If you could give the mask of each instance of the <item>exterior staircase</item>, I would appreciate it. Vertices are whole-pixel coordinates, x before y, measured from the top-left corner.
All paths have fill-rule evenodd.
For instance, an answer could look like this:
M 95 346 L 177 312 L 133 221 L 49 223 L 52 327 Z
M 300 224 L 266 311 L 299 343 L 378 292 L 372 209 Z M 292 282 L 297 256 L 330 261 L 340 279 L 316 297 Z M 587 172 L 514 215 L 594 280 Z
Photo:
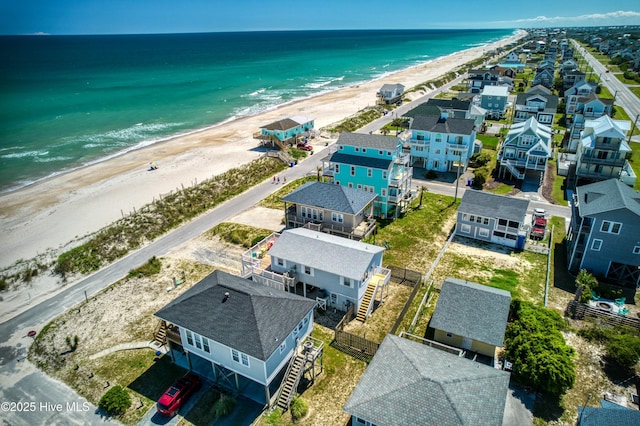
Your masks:
M 375 291 L 376 287 L 376 283 L 370 282 L 367 288 L 363 297 L 361 305 L 356 316 L 356 320 L 363 322 L 365 322 L 371 304 L 372 304 Z
M 280 391 L 276 405 L 284 412 L 288 410 L 291 401 L 295 393 L 304 370 L 304 356 L 296 352 L 292 358 L 284 377 L 284 383 Z
M 518 179 L 524 179 L 525 175 L 525 173 L 521 172 L 515 165 L 514 166 L 510 160 L 507 159 L 502 161 L 502 164 L 506 166 L 506 167 L 513 176 Z
M 154 342 L 157 342 L 159 346 L 160 345 L 165 345 L 167 341 L 166 334 L 166 322 L 164 321 L 160 321 L 160 323 L 156 330 L 154 334 Z

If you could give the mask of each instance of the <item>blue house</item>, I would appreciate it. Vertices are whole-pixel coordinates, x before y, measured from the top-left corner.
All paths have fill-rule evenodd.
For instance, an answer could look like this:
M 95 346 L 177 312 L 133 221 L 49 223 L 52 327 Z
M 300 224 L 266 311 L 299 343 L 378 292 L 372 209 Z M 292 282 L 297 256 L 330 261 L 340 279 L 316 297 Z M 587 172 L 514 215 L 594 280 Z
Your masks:
M 378 217 L 397 217 L 408 205 L 411 199 L 411 182 L 412 172 L 409 154 L 403 152 L 402 142 L 399 138 L 377 135 L 354 133 L 342 133 L 335 144 L 336 150 L 330 157 L 328 161 L 323 161 L 322 175 L 329 178 L 329 182 L 344 186 L 361 189 L 377 194 L 377 198 L 374 202 L 374 215 Z
M 418 115 L 411 119 L 410 129 L 411 135 L 408 141 L 411 149 L 410 153 L 412 166 L 416 166 L 431 170 L 442 172 L 458 171 L 462 173 L 466 170 L 469 159 L 473 154 L 476 132 L 476 128 L 474 119 L 456 118 L 450 118 L 445 111 L 437 115 Z
M 296 142 L 297 138 L 306 132 L 314 128 L 314 119 L 303 116 L 292 116 L 268 124 L 261 127 L 259 138 L 265 140 L 270 140 L 282 143 L 292 143 Z
M 507 103 L 507 99 L 509 94 L 509 89 L 505 86 L 485 86 L 481 93 L 481 107 L 487 110 L 487 117 L 497 119 L 501 119 L 504 115 Z
M 390 279 L 390 270 L 382 267 L 384 248 L 377 246 L 304 228 L 284 230 L 281 234 L 273 234 L 253 247 L 243 255 L 243 276 L 252 276 L 253 280 L 271 287 L 301 294 L 305 297 L 312 297 L 325 309 L 329 307 L 346 312 L 353 304 L 360 319 L 364 321 L 372 312 L 374 300 L 384 301 Z
M 236 394 L 240 394 L 269 406 L 276 398 L 290 358 L 295 354 L 299 343 L 303 342 L 312 331 L 315 302 L 293 294 L 278 290 L 217 270 L 196 284 L 154 314 L 168 325 L 167 335 L 170 355 L 173 361 L 230 390 Z

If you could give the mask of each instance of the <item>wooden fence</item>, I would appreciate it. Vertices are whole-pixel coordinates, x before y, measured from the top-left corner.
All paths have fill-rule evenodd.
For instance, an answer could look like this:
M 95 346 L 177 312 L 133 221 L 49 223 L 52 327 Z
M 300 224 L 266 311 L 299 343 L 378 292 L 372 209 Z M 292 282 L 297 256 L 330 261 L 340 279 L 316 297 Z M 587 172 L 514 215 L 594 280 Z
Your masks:
M 342 319 L 335 328 L 334 339 L 332 346 L 356 358 L 369 362 L 376 352 L 380 344 L 360 336 L 344 331 L 345 325 L 353 319 L 355 315 L 355 306 L 352 304 Z
M 388 265 L 385 267 L 391 271 L 391 280 L 396 283 L 414 287 L 422 282 L 422 274 L 419 272 L 404 268 L 391 265 Z
M 573 300 L 568 303 L 565 313 L 569 316 L 574 319 L 582 320 L 586 318 L 592 318 L 611 325 L 620 325 L 633 327 L 640 330 L 640 319 L 626 316 L 615 313 L 605 311 L 574 300 Z

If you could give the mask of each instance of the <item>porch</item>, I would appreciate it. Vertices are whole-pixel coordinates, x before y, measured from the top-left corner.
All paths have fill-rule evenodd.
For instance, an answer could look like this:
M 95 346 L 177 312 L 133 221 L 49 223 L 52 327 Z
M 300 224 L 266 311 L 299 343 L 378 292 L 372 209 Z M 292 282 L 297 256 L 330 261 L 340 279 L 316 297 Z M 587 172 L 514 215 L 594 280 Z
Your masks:
M 242 254 L 242 265 L 241 276 L 244 278 L 250 278 L 254 281 L 272 288 L 287 291 L 295 284 L 295 280 L 293 276 L 287 272 L 283 274 L 271 270 L 271 256 L 267 253 L 280 236 L 280 233 L 273 233 L 259 242 Z

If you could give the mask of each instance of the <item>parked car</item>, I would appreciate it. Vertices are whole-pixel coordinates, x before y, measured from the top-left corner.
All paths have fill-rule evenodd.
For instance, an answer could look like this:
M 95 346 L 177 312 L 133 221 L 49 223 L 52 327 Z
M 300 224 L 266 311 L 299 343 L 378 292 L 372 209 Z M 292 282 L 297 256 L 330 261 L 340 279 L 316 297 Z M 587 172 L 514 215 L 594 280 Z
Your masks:
M 157 411 L 162 415 L 168 417 L 174 416 L 189 398 L 192 395 L 200 388 L 201 384 L 200 378 L 193 373 L 188 373 L 174 382 L 163 394 L 157 402 Z
M 544 209 L 536 208 L 532 216 L 532 228 L 530 234 L 530 238 L 534 239 L 539 240 L 543 239 L 545 235 L 547 223 L 547 219 L 545 217 L 546 213 Z
M 299 143 L 298 145 L 297 143 L 297 148 L 306 151 L 312 151 L 313 149 L 314 148 L 310 145 L 306 143 Z

